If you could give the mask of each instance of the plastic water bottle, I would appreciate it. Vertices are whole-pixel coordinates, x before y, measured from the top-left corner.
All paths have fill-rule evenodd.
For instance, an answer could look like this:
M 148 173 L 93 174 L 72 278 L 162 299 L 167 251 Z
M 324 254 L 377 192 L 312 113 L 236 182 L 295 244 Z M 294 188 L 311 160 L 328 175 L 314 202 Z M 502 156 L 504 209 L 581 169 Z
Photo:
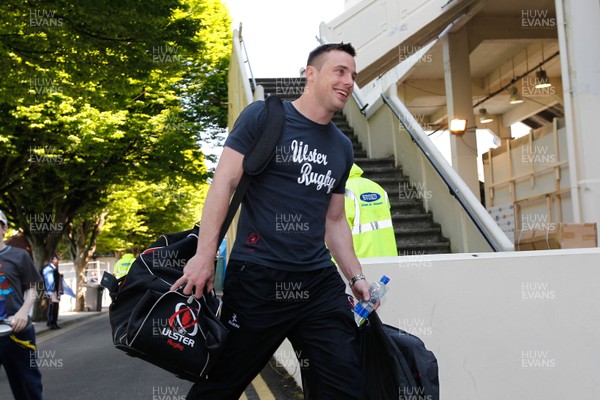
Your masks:
M 389 277 L 383 275 L 379 282 L 372 282 L 369 291 L 370 299 L 367 301 L 364 300 L 355 305 L 354 311 L 356 324 L 360 327 L 365 321 L 373 309 L 375 305 L 384 295 L 387 291 L 387 287 L 386 284 L 390 281 Z

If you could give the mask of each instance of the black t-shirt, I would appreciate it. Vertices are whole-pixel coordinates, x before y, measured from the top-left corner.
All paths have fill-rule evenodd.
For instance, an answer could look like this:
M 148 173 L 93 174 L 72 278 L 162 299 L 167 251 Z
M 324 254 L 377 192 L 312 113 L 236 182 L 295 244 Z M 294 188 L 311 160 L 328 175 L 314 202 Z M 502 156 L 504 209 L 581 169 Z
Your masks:
M 325 219 L 332 193 L 342 194 L 353 162 L 353 151 L 351 141 L 332 123 L 324 125 L 313 122 L 298 112 L 290 102 L 284 102 L 285 120 L 284 132 L 277 146 L 275 156 L 264 172 L 254 178 L 243 201 L 235 241 L 230 258 L 255 263 L 277 269 L 292 271 L 318 269 L 332 264 L 331 256 L 325 244 Z M 259 101 L 251 104 L 241 113 L 225 143 L 229 147 L 243 154 L 249 149 L 265 118 L 265 101 Z
M 11 246 L 7 246 L 4 250 L 0 251 L 0 292 L 5 302 L 4 304 L 6 312 L 8 316 L 14 315 L 22 306 L 24 299 L 23 295 L 25 291 L 31 287 L 31 285 L 42 280 L 41 276 L 35 267 L 31 258 L 25 250 Z

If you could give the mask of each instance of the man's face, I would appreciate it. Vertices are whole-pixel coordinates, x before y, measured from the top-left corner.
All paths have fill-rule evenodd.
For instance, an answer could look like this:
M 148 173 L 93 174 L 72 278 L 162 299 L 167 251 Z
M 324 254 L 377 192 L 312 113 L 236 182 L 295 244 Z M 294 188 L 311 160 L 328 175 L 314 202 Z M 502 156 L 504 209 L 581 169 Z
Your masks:
M 323 107 L 332 112 L 341 110 L 352 94 L 355 80 L 357 75 L 355 61 L 353 57 L 345 52 L 337 50 L 332 50 L 322 55 L 323 59 L 322 65 L 320 69 L 314 66 L 310 66 L 311 70 L 311 76 L 306 77 L 310 79 L 312 78 L 314 82 L 312 87 L 315 92 L 316 97 Z
M 2 222 L 0 222 L 0 240 L 2 240 L 7 232 L 8 231 L 8 227 Z

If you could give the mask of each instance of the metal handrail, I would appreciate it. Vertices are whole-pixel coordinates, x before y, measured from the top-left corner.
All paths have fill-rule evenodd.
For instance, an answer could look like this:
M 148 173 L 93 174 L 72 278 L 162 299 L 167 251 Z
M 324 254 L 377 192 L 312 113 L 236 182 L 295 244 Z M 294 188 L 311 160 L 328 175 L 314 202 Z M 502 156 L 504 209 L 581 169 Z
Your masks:
M 257 86 L 255 78 L 250 63 L 248 54 L 242 34 L 242 23 L 240 23 L 239 30 L 239 39 L 243 53 L 244 58 L 243 62 L 248 65 L 248 68 L 250 76 L 251 84 L 251 89 L 253 93 L 256 90 Z
M 450 166 L 436 160 L 439 158 L 443 159 L 443 156 L 436 157 L 433 153 L 437 150 L 426 144 L 424 140 L 427 136 L 418 123 L 402 103 L 399 99 L 391 99 L 382 92 L 381 96 L 384 102 L 397 117 L 411 137 L 413 141 L 421 151 L 448 188 L 450 192 L 457 200 L 465 212 L 490 246 L 495 252 L 504 251 L 514 251 L 514 245 L 506 236 L 499 227 L 491 218 L 487 212 L 471 191 L 462 180 L 456 171 Z

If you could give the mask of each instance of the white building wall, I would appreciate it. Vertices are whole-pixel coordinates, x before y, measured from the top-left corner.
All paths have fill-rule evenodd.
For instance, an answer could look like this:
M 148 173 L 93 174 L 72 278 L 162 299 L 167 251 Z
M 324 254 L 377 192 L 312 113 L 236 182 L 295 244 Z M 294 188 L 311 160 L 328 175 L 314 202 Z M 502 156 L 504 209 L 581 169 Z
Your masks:
M 564 399 L 593 400 L 600 398 L 600 347 L 597 340 L 600 329 L 600 291 L 596 289 L 600 278 L 600 248 L 588 249 L 501 253 L 458 254 L 439 256 L 422 256 L 363 260 L 363 269 L 369 280 L 376 280 L 383 274 L 390 276 L 389 290 L 378 313 L 384 322 L 418 335 L 438 358 L 441 400 L 494 400 L 517 399 L 521 400 Z M 296 372 L 292 348 L 283 346 L 275 355 L 283 358 L 278 362 Z

